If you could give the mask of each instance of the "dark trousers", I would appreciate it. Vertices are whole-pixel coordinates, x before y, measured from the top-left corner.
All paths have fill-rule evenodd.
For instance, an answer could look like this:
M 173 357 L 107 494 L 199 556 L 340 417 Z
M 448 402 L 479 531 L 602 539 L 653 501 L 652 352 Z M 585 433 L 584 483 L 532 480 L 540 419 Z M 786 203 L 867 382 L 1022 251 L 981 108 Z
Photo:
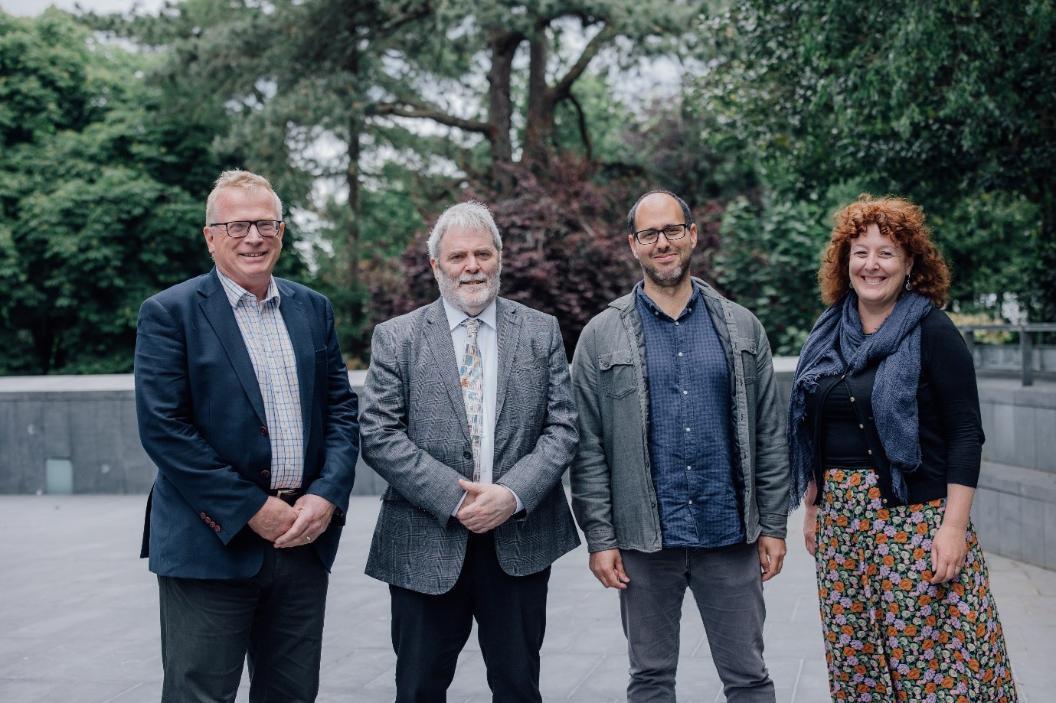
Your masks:
M 159 576 L 162 657 L 164 672 L 162 703 L 217 703 L 235 701 L 244 661 L 248 654 L 251 702 L 256 703 L 297 703 L 314 701 L 318 691 L 322 633 L 328 574 L 311 547 L 299 547 L 288 549 L 268 549 L 260 572 L 250 579 L 208 580 Z
M 392 642 L 397 656 L 396 679 L 396 703 L 445 703 L 447 690 L 454 676 L 458 656 L 469 637 L 473 619 L 477 621 L 479 641 L 494 702 L 507 703 L 537 703 L 542 700 L 539 692 L 540 650 L 544 637 L 549 568 L 532 575 L 517 577 L 505 574 L 498 562 L 492 533 L 470 536 L 462 571 L 454 587 L 442 595 L 428 595 L 390 585 L 392 612 Z
M 630 678 L 627 695 L 628 703 L 672 703 L 676 700 L 675 679 L 679 653 L 679 635 L 683 601 L 687 586 L 693 594 L 704 625 L 714 664 L 723 683 L 726 700 L 732 703 L 775 703 L 775 689 L 763 661 L 763 630 L 765 607 L 756 544 L 742 544 L 714 550 L 671 548 L 652 553 L 623 550 L 621 554 L 624 567 L 630 580 L 627 589 L 620 591 L 621 612 L 630 662 Z

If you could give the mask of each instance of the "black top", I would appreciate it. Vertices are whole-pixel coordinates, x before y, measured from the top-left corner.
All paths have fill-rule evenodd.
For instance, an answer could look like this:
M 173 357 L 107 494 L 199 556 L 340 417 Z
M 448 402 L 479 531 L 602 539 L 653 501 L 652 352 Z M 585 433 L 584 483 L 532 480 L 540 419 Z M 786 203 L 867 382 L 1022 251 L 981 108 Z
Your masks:
M 924 502 L 947 496 L 947 484 L 952 483 L 975 487 L 978 481 L 983 436 L 974 366 L 971 356 L 957 328 L 942 310 L 934 310 L 921 320 L 921 368 L 917 396 L 922 464 L 915 472 L 905 474 L 909 503 Z M 846 461 L 862 460 L 861 447 L 865 448 L 867 465 L 873 466 L 880 475 L 879 485 L 886 505 L 902 504 L 894 494 L 887 459 L 883 452 L 872 416 L 871 395 L 878 362 L 850 376 L 824 377 L 808 400 L 808 420 L 811 424 L 815 451 L 815 478 L 821 494 L 823 468 L 827 466 L 854 466 Z M 844 396 L 857 422 L 848 419 L 843 402 Z
M 871 467 L 874 463 L 868 453 L 869 448 L 863 429 L 850 399 L 851 395 L 850 387 L 846 381 L 840 381 L 834 385 L 825 398 L 822 416 L 820 444 L 822 448 L 822 466 L 850 468 Z

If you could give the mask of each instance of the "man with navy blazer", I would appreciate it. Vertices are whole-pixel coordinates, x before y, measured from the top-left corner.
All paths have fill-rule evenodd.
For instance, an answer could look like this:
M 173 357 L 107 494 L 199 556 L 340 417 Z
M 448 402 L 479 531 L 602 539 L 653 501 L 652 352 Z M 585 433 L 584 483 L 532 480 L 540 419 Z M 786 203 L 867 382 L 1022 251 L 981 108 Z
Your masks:
M 271 276 L 283 244 L 282 204 L 265 178 L 242 170 L 222 173 L 207 201 L 204 235 L 216 269 L 150 297 L 140 309 L 135 359 L 136 402 L 141 442 L 159 470 L 147 506 L 142 554 L 159 580 L 164 701 L 233 701 L 248 654 L 251 701 L 313 701 L 317 695 L 323 619 L 329 569 L 333 563 L 353 481 L 358 448 L 357 401 L 351 390 L 335 332 L 333 311 L 327 298 L 303 286 Z
M 390 584 L 393 646 L 397 655 L 396 702 L 443 702 L 474 619 L 494 701 L 541 701 L 538 684 L 550 563 L 580 543 L 560 479 L 574 455 L 577 441 L 576 417 L 564 347 L 556 318 L 498 296 L 502 240 L 488 209 L 479 203 L 463 203 L 448 209 L 436 222 L 427 243 L 441 299 L 374 328 L 371 363 L 365 383 L 362 427 L 364 460 L 388 481 L 365 572 Z

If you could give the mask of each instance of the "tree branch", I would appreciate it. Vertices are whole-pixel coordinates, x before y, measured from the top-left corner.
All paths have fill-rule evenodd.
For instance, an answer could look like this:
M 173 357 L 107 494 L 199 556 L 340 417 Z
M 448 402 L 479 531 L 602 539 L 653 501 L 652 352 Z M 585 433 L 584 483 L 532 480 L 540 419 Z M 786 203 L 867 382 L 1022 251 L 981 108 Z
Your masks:
M 568 97 L 572 86 L 585 70 L 591 61 L 599 52 L 605 43 L 615 36 L 616 32 L 612 25 L 607 24 L 589 41 L 577 61 L 555 85 L 548 90 L 548 98 L 555 103 Z
M 421 119 L 428 119 L 444 125 L 454 127 L 466 131 L 483 134 L 490 139 L 492 130 L 490 123 L 481 121 L 462 118 L 449 114 L 437 108 L 421 104 L 403 103 L 376 103 L 367 109 L 368 116 L 394 116 Z
M 572 104 L 576 111 L 577 115 L 577 120 L 580 134 L 586 153 L 586 157 L 588 161 L 593 161 L 593 155 L 592 142 L 589 133 L 585 113 L 580 103 L 570 91 L 567 96 L 567 100 Z

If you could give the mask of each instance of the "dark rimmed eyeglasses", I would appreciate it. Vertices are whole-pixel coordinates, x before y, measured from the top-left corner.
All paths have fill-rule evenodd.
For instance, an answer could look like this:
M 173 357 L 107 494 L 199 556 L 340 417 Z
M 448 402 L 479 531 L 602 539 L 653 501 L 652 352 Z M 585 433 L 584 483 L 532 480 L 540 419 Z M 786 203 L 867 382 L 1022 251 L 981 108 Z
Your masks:
M 208 227 L 224 227 L 227 235 L 233 238 L 245 238 L 249 233 L 251 228 L 255 226 L 260 236 L 265 238 L 277 236 L 284 221 L 278 220 L 258 220 L 256 221 L 238 221 L 210 223 Z
M 688 232 L 689 224 L 684 223 L 682 224 L 670 224 L 658 229 L 644 229 L 633 233 L 635 240 L 641 245 L 650 245 L 657 242 L 661 232 L 668 241 L 674 241 L 685 237 Z

